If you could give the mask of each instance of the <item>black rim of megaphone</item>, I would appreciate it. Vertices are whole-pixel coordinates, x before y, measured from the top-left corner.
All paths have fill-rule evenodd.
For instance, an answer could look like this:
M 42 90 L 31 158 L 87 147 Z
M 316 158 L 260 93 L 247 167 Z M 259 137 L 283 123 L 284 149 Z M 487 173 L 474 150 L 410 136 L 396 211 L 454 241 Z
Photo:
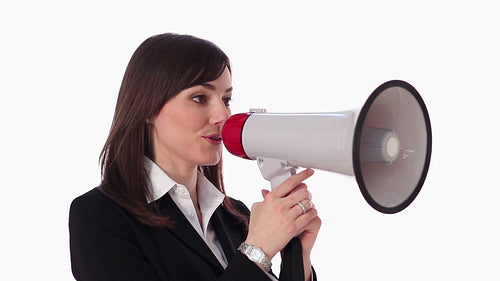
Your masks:
M 362 194 L 366 201 L 375 209 L 380 212 L 388 214 L 396 213 L 401 211 L 411 204 L 420 191 L 423 185 L 429 168 L 431 155 L 432 140 L 430 120 L 426 106 L 422 98 L 415 88 L 407 82 L 399 80 L 392 80 L 384 83 L 374 90 L 365 103 L 360 112 L 356 123 L 356 127 L 354 132 L 353 145 L 354 148 L 359 148 L 360 146 L 362 128 L 367 114 L 372 104 L 383 91 L 391 87 L 400 87 L 409 91 L 418 102 L 425 119 L 427 134 L 427 149 L 424 167 L 423 168 L 422 173 L 417 185 L 412 193 L 405 201 L 398 205 L 390 208 L 381 205 L 376 202 L 369 193 L 363 179 L 361 171 L 360 154 L 360 149 L 353 149 L 353 164 L 355 176 Z

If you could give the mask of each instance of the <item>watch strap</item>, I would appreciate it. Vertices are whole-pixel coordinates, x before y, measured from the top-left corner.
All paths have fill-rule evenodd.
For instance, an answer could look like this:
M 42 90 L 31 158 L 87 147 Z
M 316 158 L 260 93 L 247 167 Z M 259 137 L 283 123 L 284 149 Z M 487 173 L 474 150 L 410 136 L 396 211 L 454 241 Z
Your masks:
M 242 242 L 238 248 L 239 251 L 247 256 L 248 259 L 252 261 L 260 264 L 264 267 L 267 272 L 270 272 L 271 270 L 272 265 L 271 261 L 265 254 L 262 250 L 262 249 L 256 246 L 250 245 L 244 242 Z M 251 255 L 252 251 L 258 251 L 260 254 L 260 258 L 256 259 L 253 255 Z

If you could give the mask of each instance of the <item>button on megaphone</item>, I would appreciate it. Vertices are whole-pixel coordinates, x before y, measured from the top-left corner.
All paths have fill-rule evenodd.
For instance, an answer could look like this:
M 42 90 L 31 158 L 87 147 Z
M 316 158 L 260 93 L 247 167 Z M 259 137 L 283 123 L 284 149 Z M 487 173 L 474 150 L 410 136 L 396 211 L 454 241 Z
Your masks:
M 222 132 L 223 142 L 228 151 L 237 156 L 248 159 L 256 160 L 263 176 L 274 188 L 295 172 L 297 167 L 311 168 L 334 172 L 355 177 L 362 194 L 370 206 L 383 213 L 396 213 L 407 207 L 416 198 L 424 183 L 430 163 L 432 141 L 430 119 L 423 100 L 415 88 L 404 81 L 393 80 L 380 85 L 369 97 L 361 109 L 338 112 L 322 113 L 268 113 L 260 111 L 232 115 L 225 123 Z

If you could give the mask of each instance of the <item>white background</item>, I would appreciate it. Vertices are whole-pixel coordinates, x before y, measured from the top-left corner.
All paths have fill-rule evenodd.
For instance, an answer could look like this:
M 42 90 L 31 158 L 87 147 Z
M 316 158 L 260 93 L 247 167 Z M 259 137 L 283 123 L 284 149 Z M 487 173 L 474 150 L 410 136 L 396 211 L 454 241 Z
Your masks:
M 0 78 L 1 162 L 0 231 L 1 280 L 71 280 L 67 222 L 70 200 L 99 184 L 98 154 L 107 136 L 122 75 L 133 51 L 149 36 L 165 32 L 187 33 L 211 40 L 222 48 L 232 60 L 234 94 L 233 113 L 246 111 L 250 108 L 264 107 L 271 112 L 298 112 L 337 111 L 360 107 L 375 88 L 386 80 L 401 79 L 409 82 L 422 94 L 430 113 L 434 139 L 431 166 L 425 185 L 416 201 L 403 212 L 393 215 L 380 214 L 366 205 L 353 178 L 319 170 L 308 182 L 323 225 L 312 256 L 320 280 L 499 280 L 500 247 L 498 161 L 499 157 L 498 108 L 500 61 L 500 6 L 491 1 L 262 1 L 80 1 L 7 1 L 0 3 Z M 250 205 L 260 198 L 260 190 L 267 187 L 254 162 L 237 158 L 225 152 L 225 176 L 228 193 Z

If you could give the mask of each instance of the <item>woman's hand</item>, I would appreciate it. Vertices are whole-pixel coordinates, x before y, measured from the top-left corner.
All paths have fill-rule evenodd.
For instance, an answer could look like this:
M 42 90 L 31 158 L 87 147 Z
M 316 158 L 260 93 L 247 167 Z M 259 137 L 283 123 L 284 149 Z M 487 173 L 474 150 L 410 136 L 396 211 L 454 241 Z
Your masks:
M 249 230 L 246 243 L 260 247 L 268 258 L 272 259 L 279 251 L 283 249 L 292 238 L 300 234 L 300 239 L 303 247 L 304 265 L 308 262 L 309 267 L 308 272 L 310 272 L 310 259 L 309 255 L 317 235 L 321 222 L 311 201 L 311 195 L 303 181 L 310 177 L 314 173 L 312 169 L 307 169 L 297 174 L 292 176 L 280 185 L 270 192 L 266 190 L 263 191 L 264 201 L 253 204 L 250 217 Z M 305 208 L 305 213 L 298 203 L 301 202 Z

